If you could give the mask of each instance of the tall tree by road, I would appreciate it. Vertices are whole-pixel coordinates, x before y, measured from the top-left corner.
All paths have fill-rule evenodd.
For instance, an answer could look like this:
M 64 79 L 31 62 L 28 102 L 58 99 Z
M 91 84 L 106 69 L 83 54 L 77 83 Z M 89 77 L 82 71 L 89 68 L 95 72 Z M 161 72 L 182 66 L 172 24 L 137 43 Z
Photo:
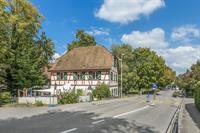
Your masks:
M 181 74 L 177 77 L 176 84 L 177 85 L 183 90 L 185 90 L 187 94 L 192 95 L 193 95 L 194 89 L 195 89 L 195 85 L 196 85 L 199 80 L 200 82 L 200 63 L 199 59 L 196 63 L 191 66 L 190 70 L 187 70 L 185 73 Z
M 1 44 L 0 51 L 0 55 L 2 59 L 0 63 L 4 66 L 9 66 L 4 69 L 6 73 L 6 77 L 5 79 L 9 89 L 13 92 L 13 89 L 19 89 L 31 87 L 36 85 L 40 85 L 44 84 L 46 80 L 41 71 L 41 67 L 45 65 L 51 57 L 53 55 L 54 49 L 52 41 L 44 35 L 38 38 L 40 27 L 41 29 L 41 24 L 44 19 L 42 15 L 38 11 L 29 1 L 25 0 L 1 0 L 0 3 L 0 46 Z
M 134 49 L 129 45 L 124 44 L 122 45 L 113 45 L 112 50 L 115 55 L 121 58 L 121 54 L 125 54 L 122 56 L 123 62 L 123 89 L 124 93 L 128 93 L 134 91 L 134 90 L 149 89 L 152 83 L 157 83 L 160 88 L 165 86 L 171 83 L 175 80 L 176 75 L 174 71 L 171 69 L 165 64 L 165 60 L 160 56 L 156 54 L 156 52 L 149 50 L 151 49 L 145 48 L 138 48 Z

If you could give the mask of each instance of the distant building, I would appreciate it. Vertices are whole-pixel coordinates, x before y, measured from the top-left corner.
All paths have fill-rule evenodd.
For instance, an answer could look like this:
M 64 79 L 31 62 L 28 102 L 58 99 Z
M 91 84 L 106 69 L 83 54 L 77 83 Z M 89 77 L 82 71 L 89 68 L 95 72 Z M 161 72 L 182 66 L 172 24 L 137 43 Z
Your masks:
M 58 87 L 66 84 L 70 84 L 76 89 L 82 89 L 86 91 L 89 90 L 93 89 L 98 85 L 102 83 L 104 83 L 108 85 L 110 89 L 112 96 L 118 96 L 118 78 L 117 65 L 118 61 L 116 57 L 112 55 L 109 50 L 102 46 L 90 46 L 86 47 L 82 47 L 76 48 L 66 53 L 58 59 L 57 59 L 55 63 L 51 68 L 50 70 L 51 74 L 51 85 L 53 86 L 56 84 Z

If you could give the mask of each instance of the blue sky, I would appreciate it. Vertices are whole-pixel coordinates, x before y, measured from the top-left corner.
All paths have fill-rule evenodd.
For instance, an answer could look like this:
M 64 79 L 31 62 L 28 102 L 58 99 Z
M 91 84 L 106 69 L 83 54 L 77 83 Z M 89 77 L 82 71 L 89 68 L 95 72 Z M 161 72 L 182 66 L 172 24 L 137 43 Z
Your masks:
M 109 50 L 113 43 L 117 44 L 128 43 L 135 47 L 148 47 L 155 51 L 160 55 L 164 57 L 168 65 L 179 73 L 183 72 L 200 57 L 200 19 L 199 15 L 200 9 L 200 0 L 127 0 L 85 0 L 87 1 L 79 0 L 62 0 L 56 1 L 50 0 L 46 1 L 34 0 L 30 1 L 37 7 L 39 11 L 45 18 L 45 20 L 42 25 L 42 30 L 46 32 L 49 37 L 54 41 L 56 49 L 56 56 L 62 55 L 66 50 L 66 45 L 73 40 L 76 29 L 83 29 L 91 35 L 95 36 L 97 43 L 106 46 Z

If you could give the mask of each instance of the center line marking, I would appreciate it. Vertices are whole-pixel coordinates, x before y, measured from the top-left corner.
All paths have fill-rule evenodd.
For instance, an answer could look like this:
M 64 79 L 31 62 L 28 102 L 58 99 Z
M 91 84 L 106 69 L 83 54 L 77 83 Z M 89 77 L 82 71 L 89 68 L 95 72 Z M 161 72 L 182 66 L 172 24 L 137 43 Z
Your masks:
M 145 106 L 141 108 L 127 112 L 114 116 L 113 117 L 113 118 L 117 118 L 123 116 L 133 113 L 143 110 L 147 108 L 149 108 L 148 104 L 147 106 Z
M 103 119 L 101 120 L 92 122 L 92 124 L 97 124 L 104 121 Z
M 63 133 L 67 133 L 77 130 L 77 128 L 73 128 L 71 129 L 60 132 Z

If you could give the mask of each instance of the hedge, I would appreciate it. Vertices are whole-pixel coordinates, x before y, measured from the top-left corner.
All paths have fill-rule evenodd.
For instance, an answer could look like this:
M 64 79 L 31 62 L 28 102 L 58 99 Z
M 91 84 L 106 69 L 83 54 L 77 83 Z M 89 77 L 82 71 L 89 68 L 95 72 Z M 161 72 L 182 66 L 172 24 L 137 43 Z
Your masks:
M 63 92 L 65 93 L 61 93 L 60 97 L 58 99 L 58 103 L 61 104 L 68 104 L 77 103 L 79 100 L 79 95 L 74 92 Z
M 194 98 L 195 100 L 195 104 L 198 110 L 200 111 L 200 80 L 196 85 Z

